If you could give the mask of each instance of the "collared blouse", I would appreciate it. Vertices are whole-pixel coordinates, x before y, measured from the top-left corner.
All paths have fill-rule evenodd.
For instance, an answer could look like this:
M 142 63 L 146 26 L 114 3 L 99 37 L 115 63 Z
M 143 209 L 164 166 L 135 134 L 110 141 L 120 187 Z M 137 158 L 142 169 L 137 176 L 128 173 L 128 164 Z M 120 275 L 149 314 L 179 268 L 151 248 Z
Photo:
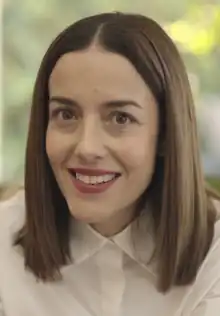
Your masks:
M 197 277 L 193 284 L 186 286 L 175 286 L 166 294 L 161 293 L 156 289 L 157 279 L 156 265 L 151 259 L 154 248 L 154 240 L 150 216 L 146 215 L 131 224 L 121 232 L 110 238 L 103 237 L 86 223 L 73 221 L 71 225 L 70 246 L 73 262 L 61 269 L 63 277 L 61 281 L 43 283 L 37 281 L 33 274 L 24 268 L 24 259 L 20 250 L 13 245 L 13 236 L 23 225 L 25 218 L 24 193 L 21 191 L 9 200 L 1 203 L 0 210 L 0 316 L 118 316 L 214 316 L 220 316 L 220 220 L 215 223 L 215 233 L 211 248 L 199 270 Z

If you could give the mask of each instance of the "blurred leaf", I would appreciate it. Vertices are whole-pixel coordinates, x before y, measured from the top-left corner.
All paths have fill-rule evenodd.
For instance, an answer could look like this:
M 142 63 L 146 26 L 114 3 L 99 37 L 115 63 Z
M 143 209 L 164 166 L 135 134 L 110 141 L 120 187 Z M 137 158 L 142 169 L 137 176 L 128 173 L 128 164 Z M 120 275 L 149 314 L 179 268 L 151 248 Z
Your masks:
M 203 8 L 199 7 L 194 7 L 194 10 L 183 20 L 177 21 L 171 24 L 166 28 L 171 37 L 177 42 L 181 44 L 186 51 L 187 50 L 196 55 L 205 54 L 209 54 L 214 48 L 218 43 L 217 36 L 219 36 L 219 31 L 215 30 L 219 27 L 220 13 L 220 7 L 212 6 L 210 5 Z

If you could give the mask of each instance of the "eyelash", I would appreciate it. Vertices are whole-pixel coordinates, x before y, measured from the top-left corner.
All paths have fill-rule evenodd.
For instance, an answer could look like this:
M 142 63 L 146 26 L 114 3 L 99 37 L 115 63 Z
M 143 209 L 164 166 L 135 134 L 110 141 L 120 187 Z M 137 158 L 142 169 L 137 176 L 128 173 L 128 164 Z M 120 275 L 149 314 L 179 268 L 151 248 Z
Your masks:
M 58 109 L 54 109 L 52 112 L 52 118 L 56 118 L 63 113 L 67 113 L 73 116 L 73 117 L 75 116 L 73 111 L 69 110 L 70 109 L 56 108 Z
M 110 116 L 111 120 L 113 117 L 117 117 L 117 115 L 120 116 L 120 115 L 123 116 L 129 120 L 129 123 L 134 123 L 138 121 L 134 118 L 134 116 L 126 112 L 120 111 L 115 111 L 111 113 Z M 126 123 L 124 124 L 117 124 L 120 125 L 127 125 Z
M 114 118 L 118 116 L 122 116 L 130 121 L 128 122 L 130 123 L 119 124 L 121 123 L 115 124 L 120 125 L 126 125 L 132 123 L 137 123 L 137 121 L 134 117 L 134 116 L 126 112 L 122 111 L 113 111 L 115 112 L 111 112 L 110 116 L 109 114 L 110 122 Z M 60 118 L 64 121 L 73 120 L 71 119 L 75 116 L 76 118 L 76 116 L 72 110 L 60 108 L 59 108 L 52 110 L 52 114 L 51 117 L 57 119 L 60 114 L 61 116 L 61 113 L 67 113 L 71 115 L 73 117 L 69 119 L 66 119 Z

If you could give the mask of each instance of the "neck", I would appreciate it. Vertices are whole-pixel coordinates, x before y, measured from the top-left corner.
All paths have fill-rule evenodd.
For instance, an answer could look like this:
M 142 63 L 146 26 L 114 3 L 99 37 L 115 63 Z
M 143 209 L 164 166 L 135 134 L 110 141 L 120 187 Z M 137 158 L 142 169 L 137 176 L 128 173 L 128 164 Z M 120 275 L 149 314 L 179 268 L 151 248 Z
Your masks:
M 124 229 L 134 220 L 135 216 L 135 206 L 131 207 L 126 209 L 113 216 L 102 222 L 95 223 L 90 225 L 94 228 L 94 229 L 102 235 L 106 237 L 110 237 L 120 232 Z

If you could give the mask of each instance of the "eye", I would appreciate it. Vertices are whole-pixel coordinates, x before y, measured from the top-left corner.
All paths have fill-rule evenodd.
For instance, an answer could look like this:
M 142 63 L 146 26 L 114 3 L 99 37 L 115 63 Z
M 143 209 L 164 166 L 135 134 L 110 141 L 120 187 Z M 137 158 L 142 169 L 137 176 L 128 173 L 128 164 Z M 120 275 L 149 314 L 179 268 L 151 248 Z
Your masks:
M 64 120 L 72 120 L 70 119 L 74 118 L 74 114 L 69 110 L 61 110 L 59 114 L 60 114 L 61 118 Z
M 112 120 L 114 124 L 121 125 L 126 125 L 135 121 L 134 117 L 131 115 L 125 112 L 123 112 L 117 111 L 112 114 Z
M 76 118 L 75 114 L 72 110 L 66 109 L 62 109 L 59 108 L 55 109 L 52 113 L 52 117 L 63 121 L 71 120 Z

